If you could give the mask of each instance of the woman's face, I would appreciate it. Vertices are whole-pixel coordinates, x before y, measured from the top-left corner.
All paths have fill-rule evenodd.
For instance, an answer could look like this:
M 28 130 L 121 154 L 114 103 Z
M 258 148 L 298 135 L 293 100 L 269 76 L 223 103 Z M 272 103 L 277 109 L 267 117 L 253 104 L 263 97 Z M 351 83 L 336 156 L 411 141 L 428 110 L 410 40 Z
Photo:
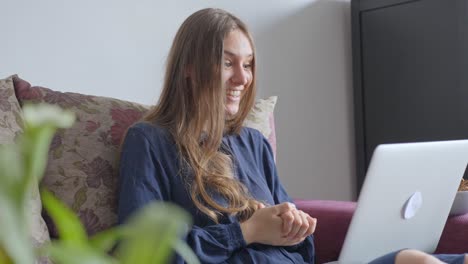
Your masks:
M 222 81 L 226 90 L 226 115 L 231 116 L 237 113 L 239 109 L 240 100 L 245 93 L 245 90 L 249 88 L 252 82 L 253 75 L 252 71 L 253 51 L 249 40 L 243 32 L 239 30 L 233 30 L 224 40 L 224 50 L 222 70 Z

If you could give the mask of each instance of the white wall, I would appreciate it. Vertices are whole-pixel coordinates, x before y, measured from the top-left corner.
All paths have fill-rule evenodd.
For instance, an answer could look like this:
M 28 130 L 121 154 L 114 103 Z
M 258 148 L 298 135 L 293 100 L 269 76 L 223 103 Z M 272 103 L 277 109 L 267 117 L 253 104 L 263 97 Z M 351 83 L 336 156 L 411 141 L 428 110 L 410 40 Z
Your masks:
M 159 95 L 166 55 L 175 32 L 184 19 L 196 10 L 206 7 L 220 7 L 232 12 L 249 24 L 256 40 L 259 70 L 258 76 L 260 96 L 276 94 L 279 98 L 276 113 L 278 144 L 278 166 L 281 178 L 291 196 L 304 198 L 349 200 L 354 198 L 354 145 L 352 107 L 351 74 L 350 5 L 349 0 L 239 0 L 235 1 L 223 0 L 198 1 L 188 0 L 158 1 L 150 0 L 88 0 L 74 1 L 52 0 L 0 0 L 2 12 L 0 19 L 0 30 L 2 37 L 0 44 L 0 77 L 16 73 L 33 84 L 45 86 L 57 90 L 109 96 L 149 104 L 154 103 Z

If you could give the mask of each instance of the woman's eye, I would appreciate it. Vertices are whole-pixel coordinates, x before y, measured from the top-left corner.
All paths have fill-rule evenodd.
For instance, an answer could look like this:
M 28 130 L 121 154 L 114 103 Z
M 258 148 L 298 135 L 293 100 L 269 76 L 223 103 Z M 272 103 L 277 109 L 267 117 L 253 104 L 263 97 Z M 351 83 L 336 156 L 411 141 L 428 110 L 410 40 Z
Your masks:
M 225 67 L 231 67 L 232 66 L 232 62 L 228 61 L 225 61 L 224 63 Z
M 242 66 L 246 69 L 248 69 L 252 68 L 252 65 L 250 64 L 244 64 L 244 66 Z

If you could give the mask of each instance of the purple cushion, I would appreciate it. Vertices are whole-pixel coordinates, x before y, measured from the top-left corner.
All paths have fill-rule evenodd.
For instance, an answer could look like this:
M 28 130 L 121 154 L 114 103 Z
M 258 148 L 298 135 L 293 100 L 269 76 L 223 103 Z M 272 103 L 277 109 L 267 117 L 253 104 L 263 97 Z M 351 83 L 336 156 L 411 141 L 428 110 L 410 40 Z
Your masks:
M 453 216 L 449 217 L 446 224 L 437 248 L 436 253 L 468 253 L 468 214 L 463 215 Z

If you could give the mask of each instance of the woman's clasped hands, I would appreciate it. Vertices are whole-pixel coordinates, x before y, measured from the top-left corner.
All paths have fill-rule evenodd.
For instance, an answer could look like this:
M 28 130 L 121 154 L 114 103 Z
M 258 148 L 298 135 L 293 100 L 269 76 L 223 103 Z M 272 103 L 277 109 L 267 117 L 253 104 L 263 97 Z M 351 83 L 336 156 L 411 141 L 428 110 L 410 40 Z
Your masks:
M 294 204 L 287 202 L 285 202 L 280 204 L 268 207 L 260 203 L 257 210 L 255 212 L 250 218 L 240 224 L 244 238 L 247 244 L 258 243 L 279 246 L 290 246 L 295 245 L 303 241 L 308 236 L 314 233 L 317 222 L 317 219 L 312 217 L 306 213 L 296 208 Z

